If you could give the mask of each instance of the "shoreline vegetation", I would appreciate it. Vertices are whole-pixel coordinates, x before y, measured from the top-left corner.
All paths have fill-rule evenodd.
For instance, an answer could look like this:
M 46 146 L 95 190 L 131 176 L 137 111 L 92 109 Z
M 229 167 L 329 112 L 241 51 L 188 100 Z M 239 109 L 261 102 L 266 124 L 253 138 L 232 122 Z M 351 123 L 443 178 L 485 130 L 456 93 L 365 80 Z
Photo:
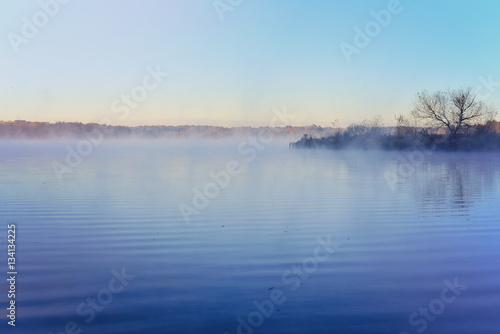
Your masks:
M 399 129 L 376 127 L 368 127 L 366 128 L 355 125 L 333 135 L 319 138 L 315 138 L 311 135 L 306 134 L 297 142 L 290 143 L 290 148 L 318 148 L 339 150 L 344 149 L 373 150 L 405 150 L 424 149 L 448 151 L 489 151 L 500 150 L 500 122 L 493 121 L 487 124 L 478 126 L 472 129 L 470 133 L 462 133 L 453 135 L 444 133 L 441 129 L 431 128 L 416 128 L 408 129 L 411 133 L 401 133 Z
M 346 128 L 330 127 L 323 127 L 315 125 L 305 126 L 265 127 L 230 127 L 186 125 L 180 126 L 166 126 L 162 125 L 129 127 L 125 126 L 116 126 L 93 123 L 63 122 L 52 123 L 19 120 L 15 121 L 0 121 L 0 140 L 79 139 L 101 136 L 108 139 L 182 139 L 189 138 L 222 139 L 237 136 L 271 136 L 282 139 L 301 138 L 297 141 L 288 143 L 290 148 L 305 148 L 379 150 L 410 150 L 423 147 L 428 149 L 473 151 L 480 150 L 500 150 L 500 122 L 492 120 L 480 125 L 473 126 L 466 131 L 452 135 L 442 128 L 402 126 L 394 126 L 386 127 L 378 125 L 379 120 L 365 121 L 359 124 L 352 124 Z
M 304 134 L 300 140 L 294 143 L 289 143 L 291 148 L 361 149 L 398 150 L 428 149 L 448 151 L 485 151 L 500 150 L 500 123 L 495 120 L 496 112 L 492 107 L 479 100 L 477 95 L 470 87 L 449 91 L 438 91 L 432 94 L 426 91 L 422 91 L 416 95 L 410 115 L 394 115 L 396 126 L 391 128 L 381 126 L 381 119 L 377 117 L 370 121 L 366 120 L 358 124 L 352 124 L 346 129 L 329 136 L 315 138 L 310 134 Z

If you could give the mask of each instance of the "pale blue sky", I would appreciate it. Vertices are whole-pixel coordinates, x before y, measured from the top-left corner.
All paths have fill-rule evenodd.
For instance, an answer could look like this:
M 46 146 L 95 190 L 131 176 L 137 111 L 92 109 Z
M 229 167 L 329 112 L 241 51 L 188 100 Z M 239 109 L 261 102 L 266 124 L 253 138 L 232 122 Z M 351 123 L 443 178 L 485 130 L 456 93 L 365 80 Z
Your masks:
M 0 88 L 0 120 L 11 120 L 99 122 L 107 117 L 110 124 L 158 124 L 267 125 L 273 116 L 272 109 L 285 107 L 296 116 L 291 125 L 328 125 L 336 118 L 344 125 L 380 114 L 389 125 L 395 113 L 407 113 L 415 93 L 424 89 L 432 90 L 481 85 L 480 77 L 500 82 L 500 1 L 472 1 L 400 0 L 400 14 L 393 14 L 390 23 L 371 39 L 371 43 L 347 61 L 339 47 L 342 42 L 354 45 L 355 27 L 363 28 L 374 19 L 369 12 L 385 10 L 391 1 L 277 0 L 244 0 L 231 11 L 225 12 L 221 21 L 211 0 L 134 0 L 72 0 L 60 7 L 55 15 L 15 52 L 9 39 L 9 32 L 22 36 L 23 16 L 31 20 L 42 10 L 38 1 L 4 1 L 0 15 Z M 154 68 L 158 66 L 170 75 L 125 115 L 111 111 L 111 104 L 143 82 L 148 66 Z M 500 84 L 490 92 L 485 87 L 481 91 L 487 102 L 500 106 Z M 57 0 L 41 0 L 45 3 Z

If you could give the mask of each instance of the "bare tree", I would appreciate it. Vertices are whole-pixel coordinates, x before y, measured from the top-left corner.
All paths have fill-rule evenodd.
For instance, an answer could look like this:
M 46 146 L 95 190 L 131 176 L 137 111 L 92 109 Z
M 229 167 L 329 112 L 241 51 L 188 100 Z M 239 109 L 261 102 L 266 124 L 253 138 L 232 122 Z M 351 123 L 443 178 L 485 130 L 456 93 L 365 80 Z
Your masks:
M 414 137 L 417 135 L 418 129 L 417 130 L 418 125 L 417 120 L 413 116 L 410 120 L 410 118 L 403 115 L 404 114 L 400 114 L 398 115 L 394 115 L 394 118 L 396 122 L 396 134 L 399 135 L 403 136 L 410 135 Z
M 348 135 L 352 135 L 356 136 L 368 134 L 382 134 L 382 126 L 383 124 L 381 115 L 376 115 L 371 119 L 366 119 L 360 123 L 356 123 L 352 124 L 347 127 L 346 132 Z
M 413 104 L 412 114 L 415 118 L 427 121 L 428 125 L 438 127 L 445 127 L 452 136 L 478 124 L 485 122 L 494 118 L 496 114 L 494 110 L 477 99 L 477 95 L 469 88 L 445 92 L 439 91 L 431 95 L 426 91 L 418 93 Z

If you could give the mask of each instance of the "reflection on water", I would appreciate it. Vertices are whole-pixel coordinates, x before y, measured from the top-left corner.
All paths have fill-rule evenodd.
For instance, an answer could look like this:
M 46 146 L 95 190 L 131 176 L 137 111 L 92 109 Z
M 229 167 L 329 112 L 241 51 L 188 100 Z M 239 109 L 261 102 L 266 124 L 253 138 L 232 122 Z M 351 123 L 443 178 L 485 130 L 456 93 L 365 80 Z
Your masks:
M 52 161 L 64 159 L 64 144 L 43 142 L 0 143 L 0 211 L 4 221 L 18 224 L 18 333 L 63 333 L 68 322 L 74 322 L 81 333 L 334 333 L 417 333 L 425 329 L 425 333 L 497 333 L 500 326 L 500 271 L 497 261 L 500 254 L 498 218 L 500 158 L 493 154 L 466 154 L 434 153 L 391 188 L 384 174 L 398 165 L 399 153 L 304 150 L 288 150 L 287 144 L 268 146 L 251 161 L 237 152 L 238 142 L 215 142 L 209 143 L 145 141 L 141 142 L 104 142 L 60 183 L 52 169 Z M 193 204 L 194 191 L 213 181 L 209 173 L 223 170 L 230 159 L 240 162 L 242 170 L 194 217 L 188 226 L 179 212 L 179 203 Z M 105 291 L 121 269 L 136 277 L 108 302 Z M 467 288 L 442 300 L 442 290 L 456 281 Z M 336 250 L 324 257 L 328 248 L 316 250 L 329 237 Z M 273 292 L 283 302 L 270 304 Z M 428 318 L 418 312 L 422 308 L 430 310 Z M 5 306 L 6 296 L 1 292 L 0 301 Z M 6 283 L 0 283 L 0 290 L 7 291 Z M 93 308 L 96 317 L 88 321 Z
M 433 214 L 446 213 L 459 216 L 468 215 L 471 211 L 475 202 L 487 199 L 495 199 L 496 193 L 496 183 L 498 174 L 498 159 L 495 153 L 486 154 L 460 153 L 443 153 L 435 156 L 424 164 L 417 164 L 412 186 L 414 190 L 417 203 L 424 213 Z

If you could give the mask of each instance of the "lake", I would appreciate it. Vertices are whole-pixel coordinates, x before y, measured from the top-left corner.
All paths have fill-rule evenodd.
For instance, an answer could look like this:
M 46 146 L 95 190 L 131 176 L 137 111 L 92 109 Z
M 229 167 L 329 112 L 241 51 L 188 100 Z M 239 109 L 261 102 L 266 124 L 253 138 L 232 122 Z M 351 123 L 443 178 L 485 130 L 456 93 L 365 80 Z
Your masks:
M 1 331 L 23 333 L 278 333 L 498 333 L 500 329 L 500 231 L 500 155 L 494 153 L 391 152 L 304 150 L 288 149 L 288 142 L 276 142 L 253 149 L 247 141 L 159 141 L 107 141 L 84 152 L 86 156 L 68 161 L 75 167 L 67 166 L 67 146 L 78 152 L 78 142 L 30 141 L 0 141 L 0 209 L 4 232 L 0 234 L 4 277 L 7 271 L 7 224 L 16 224 L 16 329 L 9 328 L 5 315 Z M 2 278 L 0 301 L 7 308 L 8 283 Z M 55 161 L 65 168 L 59 179 L 53 169 Z

